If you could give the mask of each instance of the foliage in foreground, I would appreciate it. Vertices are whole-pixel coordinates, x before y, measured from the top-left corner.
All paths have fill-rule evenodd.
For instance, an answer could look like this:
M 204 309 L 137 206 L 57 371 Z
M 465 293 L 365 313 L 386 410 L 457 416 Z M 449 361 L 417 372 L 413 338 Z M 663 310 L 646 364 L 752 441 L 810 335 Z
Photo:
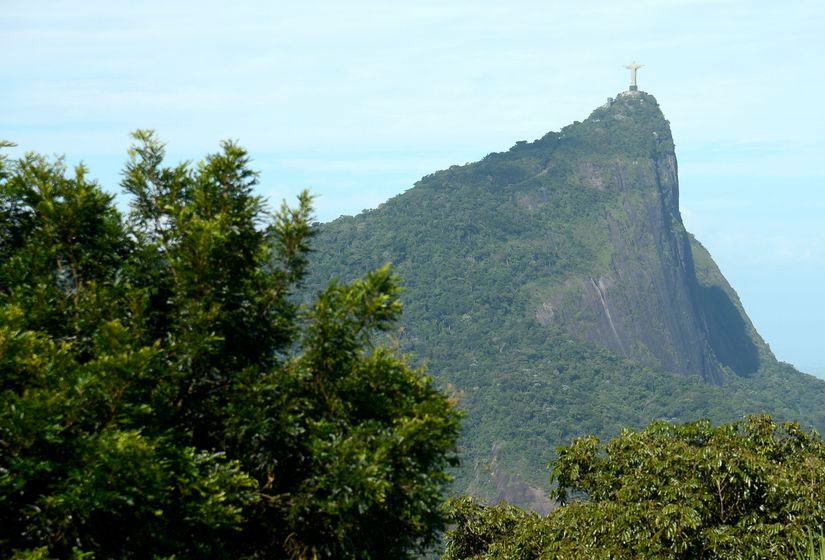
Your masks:
M 560 449 L 551 474 L 557 483 L 553 496 L 565 504 L 544 518 L 506 504 L 488 507 L 466 498 L 451 501 L 452 528 L 444 560 L 483 559 L 627 559 L 709 559 L 796 558 L 796 547 L 807 543 L 806 530 L 814 526 L 818 533 L 825 522 L 825 443 L 816 433 L 804 431 L 795 423 L 775 424 L 769 416 L 761 415 L 713 428 L 707 420 L 680 425 L 658 422 L 641 431 L 626 430 L 603 446 L 594 436 L 583 437 Z
M 815 535 L 813 531 L 807 531 L 807 540 L 803 546 L 796 547 L 796 556 L 797 560 L 825 560 L 825 535 L 821 532 Z
M 307 194 L 296 209 L 283 208 L 273 219 L 252 191 L 257 179 L 243 150 L 231 142 L 197 165 L 163 166 L 164 148 L 150 133 L 138 132 L 121 184 L 131 196 L 131 212 L 126 219 L 80 166 L 70 177 L 62 164 L 31 153 L 16 162 L 0 161 L 0 557 L 195 558 L 400 558 L 429 544 L 443 524 L 442 491 L 449 478 L 445 468 L 454 463 L 458 418 L 449 399 L 434 389 L 428 377 L 389 350 L 371 344 L 376 333 L 389 327 L 400 312 L 396 277 L 385 267 L 349 284 L 330 284 L 306 311 L 291 302 L 308 265 L 311 210 Z

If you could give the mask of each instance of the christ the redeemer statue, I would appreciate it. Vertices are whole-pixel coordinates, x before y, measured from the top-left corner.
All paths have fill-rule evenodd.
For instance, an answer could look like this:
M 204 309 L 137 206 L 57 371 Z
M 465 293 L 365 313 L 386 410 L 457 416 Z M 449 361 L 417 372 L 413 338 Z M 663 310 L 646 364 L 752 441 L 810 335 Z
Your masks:
M 626 65 L 624 67 L 631 70 L 631 81 L 629 91 L 636 91 L 638 90 L 636 78 L 637 70 L 644 65 L 636 64 L 635 61 L 632 64 Z

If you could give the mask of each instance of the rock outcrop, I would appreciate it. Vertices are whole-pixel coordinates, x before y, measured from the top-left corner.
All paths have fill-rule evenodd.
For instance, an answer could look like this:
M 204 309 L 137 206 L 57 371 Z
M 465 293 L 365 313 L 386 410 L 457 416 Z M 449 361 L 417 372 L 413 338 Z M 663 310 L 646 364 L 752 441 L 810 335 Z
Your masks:
M 567 332 L 639 362 L 671 371 L 699 375 L 708 383 L 722 384 L 724 367 L 738 375 L 750 375 L 758 369 L 761 340 L 748 334 L 747 320 L 724 290 L 703 288 L 697 280 L 690 241 L 681 220 L 677 163 L 670 128 L 653 97 L 640 91 L 623 95 L 594 112 L 585 122 L 564 129 L 563 140 L 548 155 L 546 167 L 574 169 L 574 174 L 565 181 L 606 193 L 588 223 L 591 231 L 606 257 L 571 275 L 558 290 L 549 289 L 550 298 L 536 303 L 536 317 L 544 324 L 554 321 Z M 557 187 L 549 177 L 525 187 L 535 191 Z M 611 141 L 617 135 L 624 141 Z M 535 212 L 542 205 L 532 204 Z

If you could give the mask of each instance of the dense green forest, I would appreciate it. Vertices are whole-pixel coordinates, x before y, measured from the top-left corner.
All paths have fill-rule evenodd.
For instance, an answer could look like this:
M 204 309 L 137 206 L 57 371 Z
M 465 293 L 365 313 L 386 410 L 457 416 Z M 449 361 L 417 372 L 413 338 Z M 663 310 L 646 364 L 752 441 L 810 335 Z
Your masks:
M 641 428 L 653 420 L 688 421 L 706 418 L 725 423 L 759 411 L 825 430 L 825 383 L 776 360 L 749 320 L 737 296 L 702 245 L 684 230 L 679 212 L 677 168 L 671 130 L 654 97 L 643 93 L 621 96 L 594 111 L 590 117 L 532 142 L 517 142 L 509 151 L 491 154 L 479 161 L 427 175 L 407 191 L 372 210 L 320 225 L 306 293 L 308 298 L 331 277 L 351 279 L 390 261 L 402 278 L 405 310 L 398 329 L 387 336 L 427 367 L 441 387 L 458 389 L 465 416 L 461 445 L 463 464 L 454 490 L 497 500 L 503 498 L 547 512 L 547 465 L 557 447 L 584 433 L 606 438 L 617 435 L 623 427 Z
M 395 351 L 374 343 L 377 333 L 390 327 L 400 312 L 397 277 L 384 267 L 348 284 L 331 282 L 308 307 L 299 307 L 293 300 L 308 265 L 311 212 L 308 194 L 301 195 L 297 206 L 271 214 L 253 190 L 257 181 L 245 151 L 231 142 L 197 164 L 165 165 L 163 145 L 150 133 L 138 132 L 124 171 L 123 187 L 130 197 L 130 213 L 125 217 L 81 165 L 70 174 L 61 163 L 32 153 L 15 162 L 0 158 L 0 557 L 21 559 L 72 558 L 126 559 L 173 558 L 403 558 L 427 548 L 444 525 L 443 491 L 450 478 L 446 468 L 457 463 L 455 450 L 459 417 L 449 397 L 437 391 L 423 371 L 411 368 Z

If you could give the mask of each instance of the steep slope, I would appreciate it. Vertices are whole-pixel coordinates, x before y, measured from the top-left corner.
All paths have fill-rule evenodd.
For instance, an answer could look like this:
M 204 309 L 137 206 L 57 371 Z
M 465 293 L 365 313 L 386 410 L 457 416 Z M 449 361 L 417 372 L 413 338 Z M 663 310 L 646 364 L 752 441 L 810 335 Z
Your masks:
M 608 437 L 624 425 L 639 426 L 660 417 L 684 420 L 705 416 L 725 421 L 760 409 L 825 428 L 825 385 L 777 362 L 748 319 L 736 295 L 702 246 L 685 231 L 679 211 L 677 165 L 670 128 L 653 97 L 642 92 L 627 92 L 594 111 L 589 118 L 530 143 L 520 141 L 507 152 L 490 154 L 481 161 L 427 175 L 408 191 L 373 210 L 322 225 L 317 239 L 318 259 L 309 285 L 316 288 L 332 277 L 349 279 L 390 260 L 406 285 L 404 322 L 396 336 L 401 347 L 426 364 L 440 383 L 457 387 L 466 410 L 463 466 L 456 487 L 493 498 L 505 497 L 541 509 L 549 506 L 541 497 L 547 474 L 544 467 L 555 446 L 583 432 Z

